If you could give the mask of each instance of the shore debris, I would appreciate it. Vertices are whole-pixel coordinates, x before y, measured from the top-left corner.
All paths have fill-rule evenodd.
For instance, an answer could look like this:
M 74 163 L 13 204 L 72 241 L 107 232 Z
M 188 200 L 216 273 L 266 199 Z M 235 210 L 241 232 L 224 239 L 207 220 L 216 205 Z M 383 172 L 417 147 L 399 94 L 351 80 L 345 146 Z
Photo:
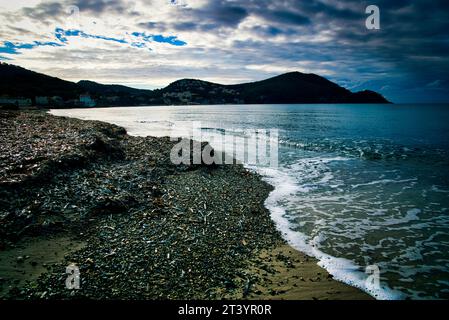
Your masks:
M 53 265 L 36 280 L 17 290 L 11 290 L 7 298 L 40 299 L 71 299 L 75 298 L 108 299 L 218 299 L 235 291 L 250 295 L 253 280 L 242 274 L 251 258 L 259 251 L 284 243 L 263 203 L 272 188 L 261 180 L 258 175 L 250 173 L 241 165 L 175 165 L 170 162 L 170 151 L 174 143 L 169 138 L 133 137 L 126 135 L 124 129 L 110 124 L 51 116 L 41 112 L 0 112 L 0 223 L 0 245 L 6 249 L 25 237 L 39 237 L 49 234 L 63 233 L 86 243 L 85 247 L 67 255 L 64 262 Z M 67 290 L 64 286 L 66 266 L 73 263 L 79 266 L 82 284 L 80 290 Z

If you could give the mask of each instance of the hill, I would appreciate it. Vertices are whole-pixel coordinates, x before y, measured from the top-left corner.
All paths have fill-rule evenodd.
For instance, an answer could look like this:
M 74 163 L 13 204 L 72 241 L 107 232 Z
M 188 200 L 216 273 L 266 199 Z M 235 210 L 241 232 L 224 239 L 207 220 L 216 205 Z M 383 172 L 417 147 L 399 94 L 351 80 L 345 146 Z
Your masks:
M 233 85 L 224 85 L 193 79 L 187 79 L 179 80 L 162 89 L 163 97 L 165 104 L 182 104 L 186 103 L 201 104 L 223 104 L 230 103 L 261 104 L 300 103 L 390 103 L 385 98 L 376 92 L 367 90 L 354 93 L 320 76 L 313 74 L 306 74 L 298 72 L 291 72 L 268 79 L 256 82 Z
M 60 96 L 66 99 L 72 99 L 77 97 L 82 91 L 80 87 L 75 83 L 28 70 L 21 67 L 4 63 L 0 63 L 0 95 L 7 95 L 13 97 L 21 96 L 22 97 L 33 98 L 36 96 Z
M 83 91 L 88 93 L 97 101 L 98 105 L 102 105 L 106 106 L 111 105 L 125 106 L 154 104 L 156 101 L 154 91 L 148 90 L 137 89 L 121 85 L 106 85 L 97 83 L 92 81 L 82 80 L 77 83 L 78 85 Z
M 152 90 L 143 90 L 120 85 L 107 85 L 85 80 L 76 83 L 41 74 L 16 66 L 4 63 L 0 64 L 0 96 L 25 97 L 33 99 L 37 96 L 60 96 L 65 100 L 77 98 L 80 94 L 89 93 L 99 106 L 165 105 L 210 104 L 258 104 L 299 103 L 390 103 L 381 94 L 368 90 L 354 93 L 323 77 L 313 74 L 308 74 L 297 72 L 286 73 L 272 78 L 256 82 L 232 85 L 225 85 L 194 79 L 184 79 L 176 81 L 162 89 Z

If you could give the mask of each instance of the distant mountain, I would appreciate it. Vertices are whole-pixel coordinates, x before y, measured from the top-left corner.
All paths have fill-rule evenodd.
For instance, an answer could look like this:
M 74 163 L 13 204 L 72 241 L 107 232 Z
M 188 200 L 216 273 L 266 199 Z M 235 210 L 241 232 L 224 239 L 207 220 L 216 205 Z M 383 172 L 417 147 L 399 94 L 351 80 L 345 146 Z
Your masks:
M 272 104 L 283 103 L 390 103 L 383 96 L 376 92 L 367 90 L 354 93 L 318 75 L 295 72 L 288 73 L 265 80 L 256 82 L 233 85 L 225 85 L 194 79 L 184 79 L 176 81 L 162 89 L 152 90 L 145 90 L 132 88 L 120 85 L 107 85 L 85 80 L 75 83 L 33 72 L 20 67 L 2 63 L 0 67 L 0 95 L 19 96 L 30 98 L 37 96 L 60 96 L 66 99 L 73 99 L 84 93 L 89 93 L 99 106 L 165 105 L 210 104 L 261 104 L 268 103 Z
M 298 72 L 291 72 L 265 80 L 256 82 L 233 85 L 224 85 L 193 79 L 187 79 L 179 80 L 171 84 L 167 87 L 161 90 L 162 98 L 166 104 L 216 104 L 235 103 L 258 104 L 301 103 L 390 103 L 383 96 L 373 91 L 366 90 L 354 93 L 320 76 L 313 74 L 306 74 Z
M 145 105 L 156 103 L 157 98 L 154 91 L 148 90 L 137 89 L 121 85 L 106 85 L 86 80 L 82 80 L 77 83 L 80 88 L 85 92 L 89 93 L 97 102 L 98 105 L 103 106 L 107 106 L 111 105 L 120 106 Z
M 336 102 L 348 102 L 349 98 L 353 93 L 324 78 L 314 74 L 305 74 L 298 72 L 292 72 L 262 81 L 232 86 L 241 92 L 243 99 L 249 103 L 314 103 L 327 102 L 331 103 Z
M 33 98 L 36 96 L 60 96 L 65 99 L 76 98 L 81 92 L 81 88 L 75 83 L 28 70 L 17 66 L 4 63 L 0 63 L 0 95 L 8 95 L 12 97 L 22 97 Z
M 151 90 L 147 90 L 137 89 L 121 85 L 106 85 L 97 83 L 92 81 L 83 80 L 76 83 L 86 91 L 93 93 L 108 95 L 136 94 L 151 94 L 152 92 Z

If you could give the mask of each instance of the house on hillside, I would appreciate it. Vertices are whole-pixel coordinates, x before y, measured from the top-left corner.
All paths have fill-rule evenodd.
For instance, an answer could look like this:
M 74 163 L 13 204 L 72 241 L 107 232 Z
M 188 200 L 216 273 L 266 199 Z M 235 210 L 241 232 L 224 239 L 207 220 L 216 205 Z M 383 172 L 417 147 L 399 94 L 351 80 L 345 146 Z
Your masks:
M 14 98 L 8 97 L 0 97 L 0 105 L 13 105 L 19 107 L 28 107 L 32 105 L 32 100 L 28 98 L 20 97 L 12 97 Z

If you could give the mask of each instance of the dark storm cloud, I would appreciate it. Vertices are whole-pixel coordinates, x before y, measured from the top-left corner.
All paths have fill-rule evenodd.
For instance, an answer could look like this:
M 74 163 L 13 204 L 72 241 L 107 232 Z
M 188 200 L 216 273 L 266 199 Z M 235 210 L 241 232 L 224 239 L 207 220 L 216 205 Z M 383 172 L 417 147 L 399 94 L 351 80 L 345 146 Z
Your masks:
M 199 26 L 197 23 L 186 21 L 187 22 L 174 23 L 173 25 L 174 29 L 179 30 L 177 31 L 182 31 L 197 30 Z
M 176 31 L 193 34 L 199 37 L 203 35 L 214 35 L 219 39 L 224 39 L 235 31 L 241 32 L 234 40 L 230 38 L 231 47 L 218 41 L 202 48 L 204 53 L 229 62 L 230 68 L 243 69 L 250 64 L 275 66 L 283 64 L 288 66 L 303 61 L 309 63 L 311 70 L 325 68 L 330 79 L 356 90 L 369 89 L 380 90 L 394 101 L 403 101 L 412 97 L 416 100 L 437 97 L 441 100 L 449 101 L 449 1 L 445 0 L 375 0 L 279 0 L 210 0 L 203 6 L 176 5 L 184 2 L 188 4 L 194 0 L 173 1 L 173 14 L 168 19 L 142 15 L 142 19 L 133 20 L 131 29 L 137 28 L 139 32 L 149 31 L 152 35 L 155 30 L 168 33 Z M 34 7 L 22 9 L 22 15 L 43 22 L 64 19 L 68 5 L 77 5 L 82 12 L 87 12 L 95 16 L 115 14 L 119 17 L 137 15 L 121 0 L 65 0 L 61 2 L 45 2 Z M 373 4 L 380 8 L 381 30 L 367 30 L 365 26 L 366 7 Z M 192 58 L 196 59 L 188 45 L 185 52 Z M 150 9 L 154 1 L 143 1 Z M 261 76 L 275 75 L 262 70 Z M 201 54 L 197 59 L 203 59 Z
M 369 53 L 378 60 L 390 62 L 392 67 L 389 73 L 392 77 L 402 76 L 401 83 L 390 83 L 391 87 L 401 85 L 403 90 L 409 90 L 413 87 L 418 87 L 421 95 L 425 96 L 423 87 L 438 80 L 440 84 L 438 95 L 445 96 L 445 100 L 449 101 L 449 60 L 447 56 L 449 49 L 449 37 L 447 31 L 449 27 L 449 3 L 445 1 L 380 1 L 377 3 L 381 12 L 381 30 L 374 32 L 348 24 L 346 29 L 340 30 L 336 35 L 336 39 L 343 47 L 355 52 Z M 428 89 L 428 96 L 434 96 L 436 91 Z
M 240 41 L 233 43 L 236 50 L 244 49 L 251 53 L 254 48 L 265 57 L 275 57 L 279 59 L 297 61 L 301 59 L 314 60 L 318 62 L 333 61 L 350 67 L 352 72 L 362 79 L 366 79 L 378 77 L 377 81 L 360 82 L 359 89 L 363 89 L 364 84 L 379 83 L 379 88 L 399 87 L 407 91 L 414 87 L 426 87 L 430 89 L 438 89 L 449 101 L 449 31 L 449 1 L 410 1 L 404 0 L 394 1 L 380 0 L 375 2 L 369 1 L 297 1 L 293 0 L 271 1 L 260 0 L 258 1 L 228 1 L 234 5 L 238 3 L 249 15 L 261 18 L 266 22 L 261 25 L 253 27 L 252 32 L 256 35 L 263 36 L 266 41 Z M 381 22 L 381 30 L 366 30 L 365 25 L 366 14 L 364 8 L 374 3 L 380 8 Z M 328 32 L 331 38 L 327 41 L 316 43 L 301 43 L 300 48 L 294 40 L 303 36 L 318 36 L 320 32 Z M 269 38 L 286 34 L 293 42 L 273 45 L 269 43 Z M 439 86 L 426 86 L 430 83 L 437 83 Z M 196 24 L 190 24 L 189 28 L 194 29 Z M 225 5 L 226 1 L 221 1 L 221 6 Z M 297 46 L 293 50 L 290 46 Z M 381 80 L 378 74 L 382 74 Z
M 71 6 L 75 6 L 79 8 L 80 12 L 95 15 L 106 13 L 110 13 L 123 14 L 127 13 L 131 15 L 137 15 L 137 13 L 133 11 L 129 11 L 124 3 L 120 0 L 65 0 L 67 1 L 51 2 L 43 2 L 34 7 L 26 7 L 22 9 L 22 14 L 27 17 L 36 20 L 44 22 L 51 21 L 60 21 L 65 18 L 70 12 L 68 11 Z
M 182 9 L 185 17 L 188 17 L 188 20 L 180 21 L 173 24 L 173 27 L 177 30 L 204 30 L 204 31 L 217 29 L 224 27 L 235 27 L 248 16 L 248 12 L 243 3 L 241 4 L 234 1 L 219 0 L 209 1 L 207 5 L 201 8 L 195 8 L 195 9 L 186 7 Z
M 49 18 L 55 18 L 63 15 L 65 11 L 65 6 L 58 2 L 53 2 L 51 3 L 42 3 L 34 7 L 26 7 L 22 9 L 23 15 L 30 18 L 34 20 L 45 21 Z
M 280 35 L 294 35 L 296 31 L 290 28 L 282 28 L 271 26 L 267 25 L 269 26 L 255 26 L 252 28 L 252 32 L 263 37 L 268 37 L 266 38 L 274 37 Z
M 80 11 L 86 11 L 92 13 L 99 14 L 107 12 L 113 12 L 121 14 L 125 13 L 127 10 L 125 3 L 124 5 L 121 0 L 76 0 L 71 2 L 72 5 L 79 7 Z
M 271 11 L 267 10 L 265 14 L 261 15 L 267 20 L 286 24 L 301 25 L 309 24 L 310 23 L 310 19 L 304 15 L 297 13 L 289 11 L 285 11 L 281 10 L 277 11 Z
M 166 24 L 163 22 L 156 22 L 151 21 L 147 22 L 141 22 L 136 25 L 140 28 L 142 28 L 148 30 L 154 30 L 165 31 L 167 28 Z
M 223 25 L 234 26 L 243 20 L 248 14 L 248 12 L 244 8 L 236 6 L 231 6 L 227 7 L 219 5 L 216 3 L 202 12 L 201 12 L 200 16 L 207 17 L 212 17 L 213 21 Z

